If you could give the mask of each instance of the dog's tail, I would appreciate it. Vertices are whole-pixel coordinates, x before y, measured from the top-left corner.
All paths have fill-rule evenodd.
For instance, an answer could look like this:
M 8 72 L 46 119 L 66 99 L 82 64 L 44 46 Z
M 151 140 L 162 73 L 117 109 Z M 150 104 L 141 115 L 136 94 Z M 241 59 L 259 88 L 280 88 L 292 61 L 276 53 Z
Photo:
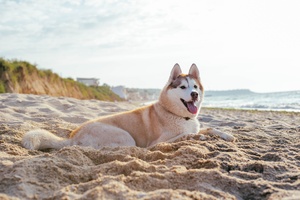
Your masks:
M 55 149 L 59 149 L 65 146 L 67 146 L 71 145 L 71 140 L 66 138 L 62 138 L 55 135 L 48 131 L 40 129 L 36 130 L 33 130 L 28 132 L 24 135 L 22 140 L 22 144 L 25 148 L 33 150 L 46 149 L 51 148 Z

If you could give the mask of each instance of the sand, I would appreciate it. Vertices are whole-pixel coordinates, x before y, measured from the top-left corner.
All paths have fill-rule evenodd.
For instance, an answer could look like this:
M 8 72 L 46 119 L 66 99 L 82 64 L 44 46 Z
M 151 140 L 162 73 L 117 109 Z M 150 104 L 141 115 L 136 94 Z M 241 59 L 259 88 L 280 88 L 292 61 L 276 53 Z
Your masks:
M 15 94 L 0 94 L 0 199 L 300 199 L 300 113 L 268 112 L 213 109 L 202 109 L 199 118 L 204 127 L 213 127 L 232 134 L 236 137 L 237 141 L 233 142 L 227 142 L 219 138 L 211 136 L 203 137 L 199 134 L 171 143 L 161 143 L 151 149 L 146 149 L 135 147 L 104 148 L 99 150 L 74 146 L 56 150 L 39 151 L 26 149 L 22 147 L 20 142 L 23 134 L 27 131 L 36 128 L 43 128 L 63 137 L 67 137 L 70 131 L 89 119 L 117 112 L 133 109 L 136 105 L 129 103 L 113 103 L 94 100 L 79 100 L 71 98 Z

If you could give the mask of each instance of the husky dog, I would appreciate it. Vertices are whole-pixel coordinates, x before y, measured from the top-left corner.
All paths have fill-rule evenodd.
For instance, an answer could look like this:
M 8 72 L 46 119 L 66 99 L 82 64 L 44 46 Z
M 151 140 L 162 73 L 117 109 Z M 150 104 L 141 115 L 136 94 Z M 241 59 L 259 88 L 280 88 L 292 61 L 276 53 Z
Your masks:
M 209 134 L 216 135 L 228 141 L 233 141 L 234 137 L 230 135 L 211 128 L 200 130 L 200 125 L 197 116 L 200 110 L 201 104 L 203 99 L 204 93 L 203 87 L 200 80 L 198 68 L 194 63 L 191 67 L 188 74 L 183 74 L 179 65 L 176 63 L 171 72 L 168 82 L 162 90 L 158 102 L 151 105 L 139 108 L 135 110 L 107 116 L 88 121 L 76 129 L 72 131 L 68 139 L 59 137 L 45 130 L 35 130 L 25 133 L 22 143 L 25 148 L 32 149 L 45 149 L 50 148 L 59 149 L 65 146 L 75 145 L 86 146 L 97 148 L 101 148 L 105 146 L 113 147 L 120 146 L 126 146 L 151 147 L 161 142 L 171 142 L 189 134 L 196 133 Z

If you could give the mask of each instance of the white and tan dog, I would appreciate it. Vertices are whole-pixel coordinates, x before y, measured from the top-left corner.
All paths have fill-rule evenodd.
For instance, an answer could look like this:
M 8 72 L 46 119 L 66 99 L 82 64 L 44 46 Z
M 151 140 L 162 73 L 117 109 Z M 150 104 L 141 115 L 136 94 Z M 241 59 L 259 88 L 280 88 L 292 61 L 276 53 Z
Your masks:
M 43 149 L 52 148 L 59 149 L 65 146 L 75 145 L 95 147 L 93 148 L 124 146 L 150 147 L 162 142 L 172 142 L 179 138 L 192 133 L 212 134 L 218 136 L 228 141 L 233 141 L 234 137 L 230 135 L 211 128 L 200 130 L 200 125 L 197 118 L 200 109 L 204 94 L 203 87 L 201 83 L 197 66 L 193 64 L 190 69 L 188 74 L 182 74 L 180 67 L 177 63 L 171 71 L 170 77 L 166 85 L 161 92 L 158 102 L 148 106 L 139 108 L 135 110 L 103 117 L 89 121 L 72 131 L 68 139 L 59 137 L 45 130 L 35 130 L 25 133 L 22 143 L 25 148 L 32 149 Z

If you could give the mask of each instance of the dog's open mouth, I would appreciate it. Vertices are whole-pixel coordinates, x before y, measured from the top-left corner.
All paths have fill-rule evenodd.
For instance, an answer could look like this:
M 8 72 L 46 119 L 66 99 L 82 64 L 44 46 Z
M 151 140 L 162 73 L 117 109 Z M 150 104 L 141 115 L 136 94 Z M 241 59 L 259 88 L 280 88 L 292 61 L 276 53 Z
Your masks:
M 196 105 L 195 106 L 195 101 L 188 101 L 188 102 L 182 99 L 180 99 L 190 113 L 195 114 L 198 112 L 198 109 Z

